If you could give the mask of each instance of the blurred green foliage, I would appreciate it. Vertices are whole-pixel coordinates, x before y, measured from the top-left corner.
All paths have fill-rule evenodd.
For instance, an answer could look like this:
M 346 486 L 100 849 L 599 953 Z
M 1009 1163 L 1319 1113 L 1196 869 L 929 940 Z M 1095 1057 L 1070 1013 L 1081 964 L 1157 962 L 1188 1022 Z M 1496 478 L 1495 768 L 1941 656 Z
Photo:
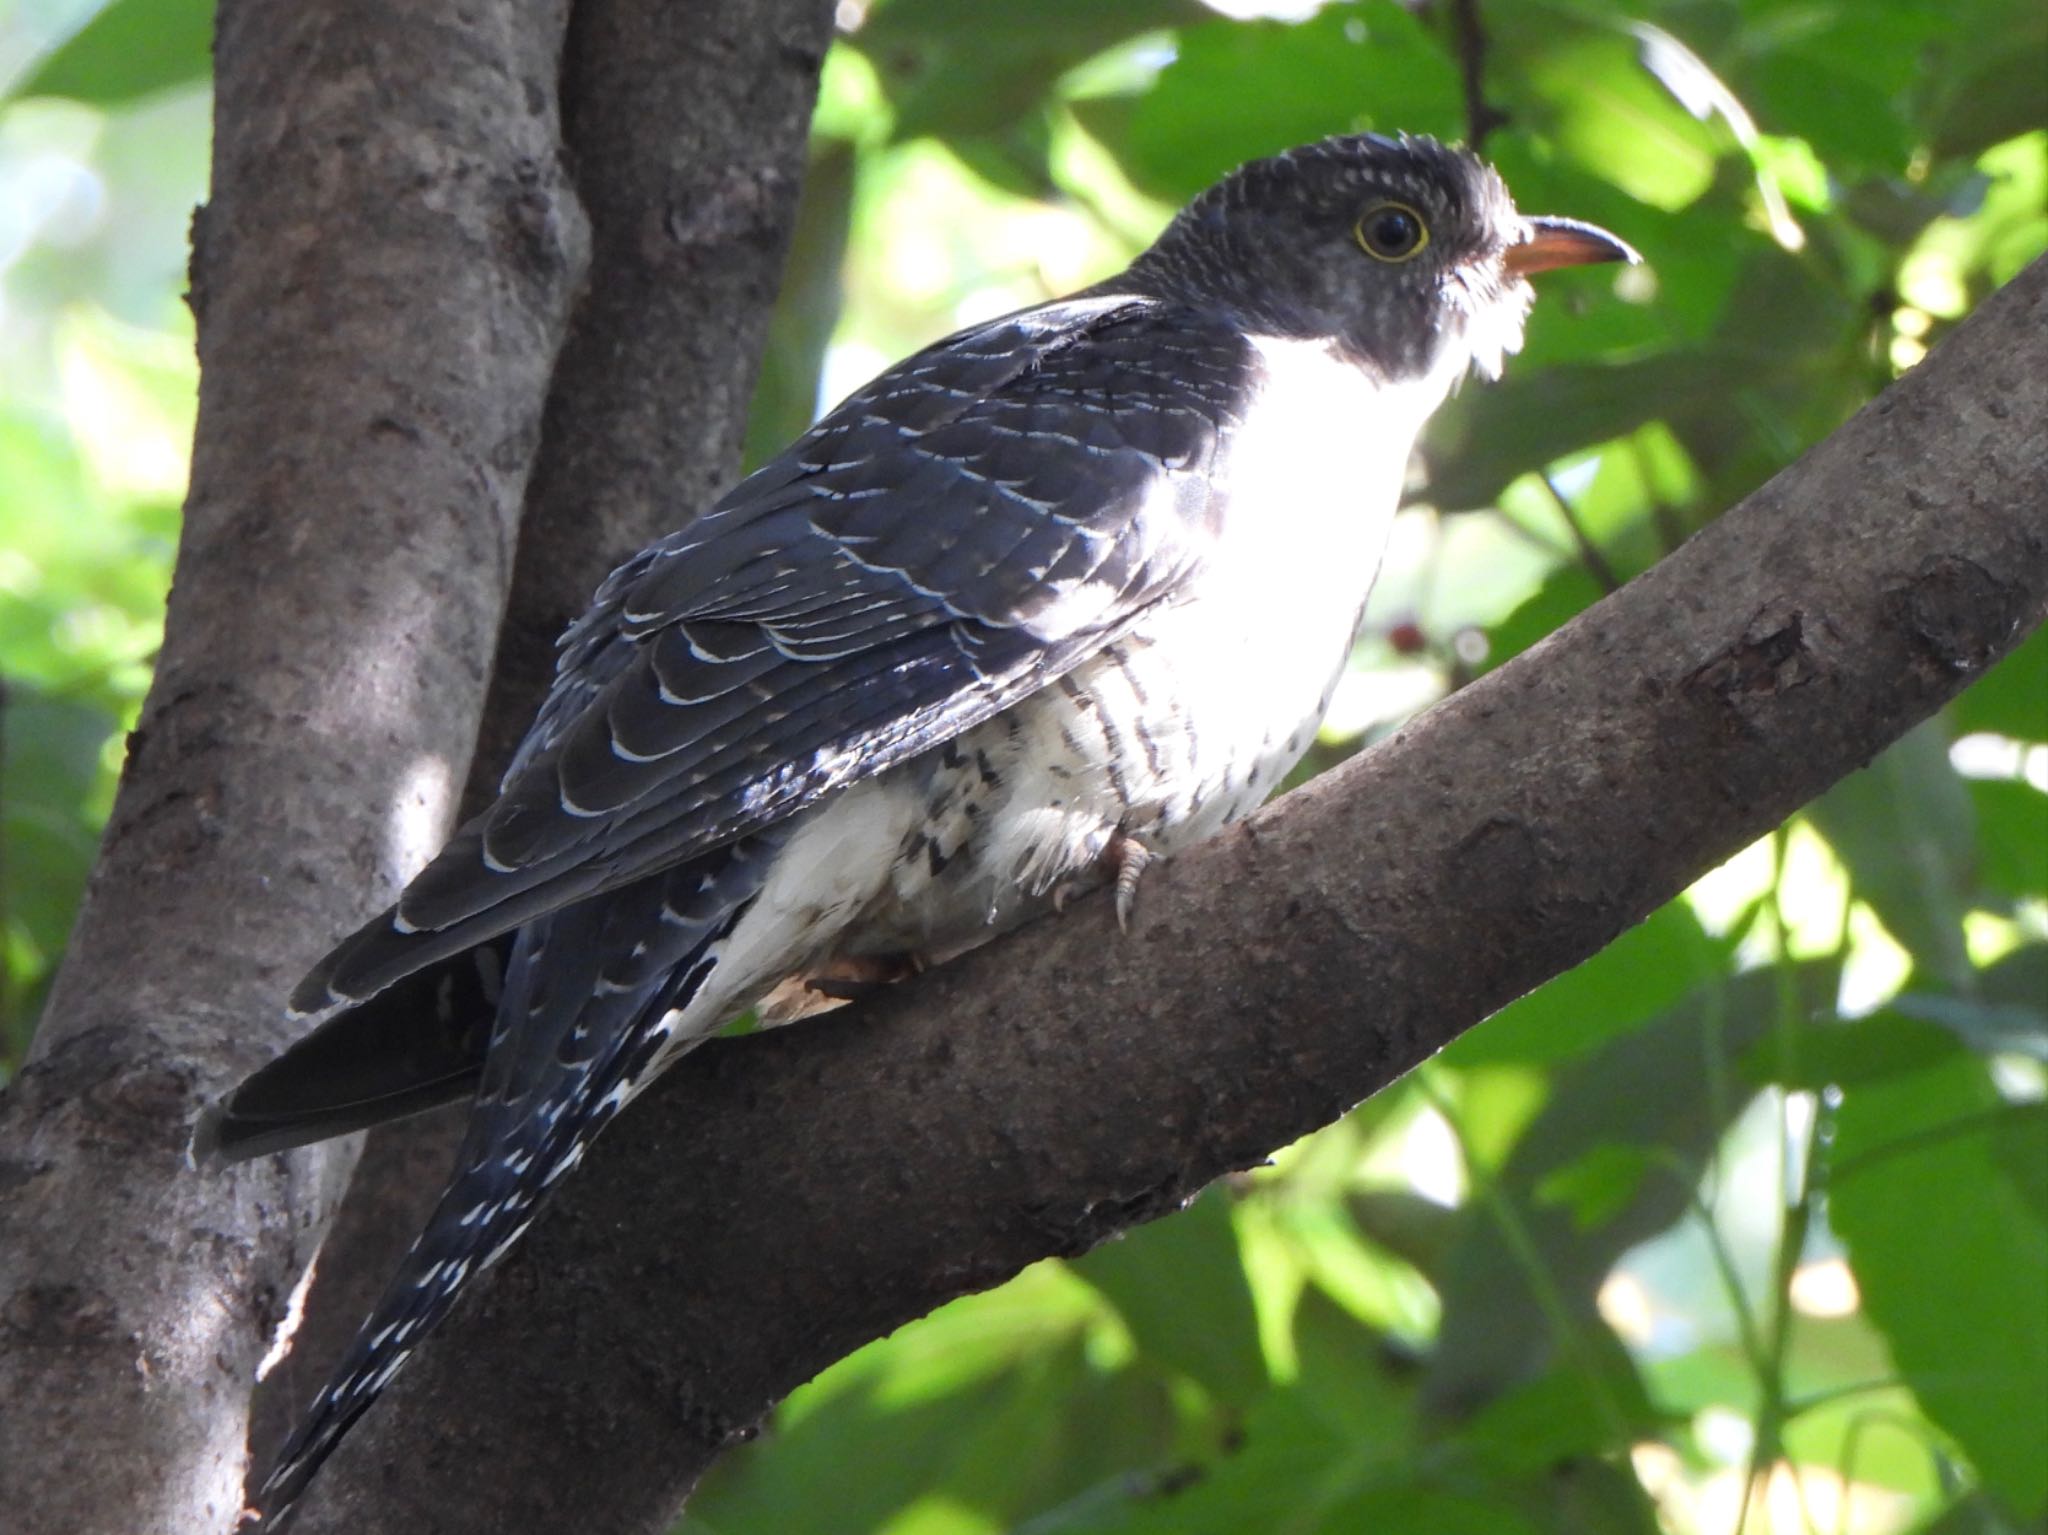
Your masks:
M 1167 1221 L 949 1308 L 827 1371 L 709 1477 L 682 1530 L 787 1535 L 1228 1535 L 2019 1532 L 2048 1513 L 2048 643 L 2040 634 L 1944 714 L 1595 959 L 1505 1010 L 1402 1084 Z M 1240 160 L 1324 133 L 1366 128 L 1466 136 L 1475 57 L 1494 158 L 1526 208 L 1594 218 L 1641 247 L 1648 267 L 1547 280 L 1524 354 L 1499 387 L 1467 389 L 1432 429 L 1361 646 L 1317 758 L 1324 764 L 1552 630 L 1817 442 L 2048 244 L 2048 12 L 2034 0 L 1508 0 L 1206 6 L 1194 0 L 844 0 L 817 121 L 807 203 L 748 443 L 758 457 L 875 369 L 951 327 L 1080 285 L 1128 260 L 1182 198 Z M 82 884 L 159 630 L 196 383 L 178 290 L 185 214 L 204 186 L 207 13 L 192 0 L 0 0 L 0 768 L 1 1064 L 18 1059 Z

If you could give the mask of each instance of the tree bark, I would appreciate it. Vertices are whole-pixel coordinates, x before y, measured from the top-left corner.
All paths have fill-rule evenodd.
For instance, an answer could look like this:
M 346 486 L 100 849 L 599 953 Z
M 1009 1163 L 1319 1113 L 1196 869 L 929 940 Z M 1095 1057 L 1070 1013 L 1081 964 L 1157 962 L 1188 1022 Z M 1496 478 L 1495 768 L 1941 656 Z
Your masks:
M 2048 607 L 2048 259 L 1998 293 L 1915 370 L 1823 444 L 1649 573 L 1369 753 L 1148 876 L 1128 938 L 1098 897 L 845 1013 L 777 1033 L 708 1045 L 665 1079 L 604 1139 L 521 1248 L 470 1296 L 330 1463 L 308 1497 L 298 1535 L 377 1529 L 661 1529 L 705 1467 L 787 1392 L 835 1359 L 949 1299 L 1177 1208 L 1209 1181 L 1330 1120 L 1514 997 L 1589 955 L 1925 718 L 2016 644 Z
M 811 110 L 834 15 L 828 0 L 740 0 L 688 7 L 657 0 L 579 0 L 570 16 L 560 84 L 562 132 L 590 229 L 589 272 L 549 384 L 541 442 L 528 487 L 511 590 L 463 803 L 465 815 L 486 804 L 552 678 L 556 638 L 583 609 L 602 578 L 628 555 L 688 522 L 737 476 L 743 435 L 802 184 Z M 258 1393 L 250 1468 L 259 1477 L 392 1274 L 438 1193 L 464 1121 L 459 1109 L 384 1127 L 368 1136 L 288 1355 Z
M 482 0 L 455 23 L 423 21 L 416 7 L 352 0 L 284 7 L 222 4 L 212 201 L 195 219 L 191 290 L 204 365 L 194 469 L 165 644 L 83 911 L 30 1056 L 0 1120 L 0 1507 L 18 1532 L 224 1529 L 241 1502 L 249 1381 L 353 1160 L 353 1143 L 200 1180 L 184 1147 L 199 1105 L 287 1041 L 279 1000 L 300 968 L 411 874 L 443 834 L 473 744 L 547 383 L 585 257 L 585 222 L 559 166 L 554 84 L 566 8 Z

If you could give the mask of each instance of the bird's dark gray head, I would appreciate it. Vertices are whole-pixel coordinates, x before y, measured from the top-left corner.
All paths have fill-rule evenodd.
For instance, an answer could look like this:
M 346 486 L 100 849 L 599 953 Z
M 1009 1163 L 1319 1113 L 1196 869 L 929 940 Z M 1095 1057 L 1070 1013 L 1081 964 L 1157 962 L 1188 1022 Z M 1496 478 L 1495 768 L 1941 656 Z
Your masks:
M 1355 361 L 1393 382 L 1428 375 L 1446 366 L 1460 373 L 1468 361 L 1495 375 L 1504 356 L 1518 349 L 1533 292 L 1526 279 L 1532 271 L 1593 261 L 1636 259 L 1627 246 L 1604 231 L 1570 220 L 1521 216 L 1498 174 L 1475 155 L 1424 137 L 1357 135 L 1325 139 L 1240 168 L 1191 202 L 1119 283 L 1223 312 L 1248 333 L 1329 339 Z

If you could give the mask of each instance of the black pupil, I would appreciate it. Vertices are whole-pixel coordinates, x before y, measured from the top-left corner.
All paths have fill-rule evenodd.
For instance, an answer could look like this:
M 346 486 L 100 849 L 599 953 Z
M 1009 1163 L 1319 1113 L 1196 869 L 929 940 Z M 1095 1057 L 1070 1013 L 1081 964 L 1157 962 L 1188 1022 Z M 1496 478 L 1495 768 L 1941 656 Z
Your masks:
M 1369 224 L 1370 241 L 1375 249 L 1390 254 L 1402 254 L 1412 249 L 1419 237 L 1419 226 L 1412 215 L 1397 209 L 1386 209 L 1375 215 Z

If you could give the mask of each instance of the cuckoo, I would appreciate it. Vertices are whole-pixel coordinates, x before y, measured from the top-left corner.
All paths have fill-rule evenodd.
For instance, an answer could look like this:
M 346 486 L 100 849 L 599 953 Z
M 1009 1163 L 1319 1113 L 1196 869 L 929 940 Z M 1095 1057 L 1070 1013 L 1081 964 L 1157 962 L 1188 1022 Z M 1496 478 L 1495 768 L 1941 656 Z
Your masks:
M 1112 883 L 1123 920 L 1142 868 L 1256 808 L 1311 743 L 1356 634 L 1419 428 L 1469 371 L 1493 377 L 1521 343 L 1534 272 L 1634 257 L 1612 234 L 1570 219 L 1519 215 L 1497 173 L 1471 154 L 1428 138 L 1334 137 L 1244 166 L 1195 199 L 1126 270 L 1078 294 L 965 328 L 890 367 L 688 525 L 625 561 L 562 640 L 557 676 L 492 805 L 460 830 L 387 911 L 341 942 L 300 985 L 290 1005 L 318 1026 L 209 1113 L 198 1146 L 216 1159 L 265 1154 L 466 1095 L 474 1101 L 451 1181 L 395 1279 L 265 1483 L 253 1517 L 274 1520 L 470 1280 L 507 1250 L 605 1123 L 664 1067 L 751 1007 L 768 1023 L 985 941 L 1091 884 Z

